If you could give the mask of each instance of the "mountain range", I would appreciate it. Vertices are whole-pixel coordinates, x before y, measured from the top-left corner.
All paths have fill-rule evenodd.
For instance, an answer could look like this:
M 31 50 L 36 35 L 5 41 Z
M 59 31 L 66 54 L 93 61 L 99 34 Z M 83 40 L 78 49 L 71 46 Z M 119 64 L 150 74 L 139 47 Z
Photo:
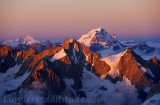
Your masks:
M 102 28 L 98 28 L 92 30 L 86 34 L 83 35 L 77 40 L 70 38 L 66 39 L 63 43 L 56 43 L 48 40 L 46 41 L 38 41 L 29 36 L 23 39 L 25 40 L 20 39 L 12 40 L 2 41 L 0 47 L 0 87 L 0 104 L 12 105 L 22 105 L 20 104 L 29 105 L 33 104 L 56 105 L 70 105 L 75 104 L 79 105 L 84 104 L 89 105 L 127 105 L 159 105 L 159 99 L 160 90 L 159 92 L 160 70 L 160 62 L 159 58 L 160 52 L 160 41 L 152 42 L 154 41 L 140 42 L 131 40 L 127 41 L 122 41 L 118 39 L 115 35 L 110 34 Z M 47 99 L 51 101 L 45 101 L 44 99 Z
M 44 51 L 42 50 L 53 48 L 58 46 L 62 43 L 57 43 L 53 41 L 48 40 L 42 41 L 35 40 L 35 39 L 30 36 L 26 36 L 24 39 L 18 38 L 14 40 L 6 40 L 1 42 L 3 46 L 4 45 L 11 46 L 16 49 L 19 50 L 27 50 L 31 48 L 34 48 L 38 53 Z

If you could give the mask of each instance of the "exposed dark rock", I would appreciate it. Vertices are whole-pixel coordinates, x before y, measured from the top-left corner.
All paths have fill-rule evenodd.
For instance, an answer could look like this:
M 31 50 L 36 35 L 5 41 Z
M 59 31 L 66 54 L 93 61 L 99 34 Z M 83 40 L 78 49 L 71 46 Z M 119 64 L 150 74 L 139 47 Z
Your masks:
M 109 90 L 104 86 L 102 86 L 98 89 L 105 91 Z
M 84 91 L 79 91 L 75 94 L 80 98 L 86 98 L 87 97 Z
M 1 72 L 5 73 L 8 69 L 13 67 L 13 65 L 14 67 L 16 63 L 14 57 L 15 59 L 16 53 L 16 52 L 12 47 L 8 46 L 1 46 L 0 49 L 0 72 Z

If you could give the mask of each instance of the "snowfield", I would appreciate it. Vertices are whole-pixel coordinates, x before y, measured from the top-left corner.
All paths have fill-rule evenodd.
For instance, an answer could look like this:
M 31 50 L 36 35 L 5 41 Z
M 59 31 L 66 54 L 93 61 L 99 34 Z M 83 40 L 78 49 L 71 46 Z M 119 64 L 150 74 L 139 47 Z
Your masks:
M 110 55 L 102 59 L 104 61 L 111 67 L 111 69 L 108 74 L 113 78 L 116 78 L 118 76 L 118 72 L 117 69 L 118 63 L 122 55 L 123 56 L 124 55 L 126 51 L 124 51 L 120 53 L 115 55 Z
M 50 60 L 51 62 L 55 62 L 54 61 L 64 57 L 65 55 L 66 57 L 66 54 L 63 48 L 62 50 L 55 54 Z
M 90 98 L 90 97 L 94 99 L 104 99 L 104 102 L 101 103 L 103 105 L 121 105 L 125 104 L 132 105 L 140 105 L 141 103 L 141 102 L 138 98 L 137 90 L 134 85 L 131 85 L 130 81 L 126 78 L 124 77 L 122 82 L 117 82 L 116 84 L 112 83 L 108 80 L 104 79 L 102 79 L 98 77 L 94 74 L 89 71 L 88 71 L 84 68 L 83 78 L 82 80 L 83 86 L 82 90 L 86 93 L 86 96 Z M 100 103 L 97 103 L 97 105 L 100 104 Z M 94 103 L 90 104 L 93 105 L 93 104 Z
M 30 72 L 29 73 L 25 73 L 25 74 L 15 79 L 14 78 L 15 75 L 18 71 L 22 65 L 16 65 L 13 67 L 8 69 L 6 73 L 0 73 L 0 104 L 3 105 L 10 105 L 12 104 L 17 105 L 21 105 L 17 103 L 4 103 L 4 93 L 7 91 L 9 91 L 17 89 L 28 76 L 29 76 Z

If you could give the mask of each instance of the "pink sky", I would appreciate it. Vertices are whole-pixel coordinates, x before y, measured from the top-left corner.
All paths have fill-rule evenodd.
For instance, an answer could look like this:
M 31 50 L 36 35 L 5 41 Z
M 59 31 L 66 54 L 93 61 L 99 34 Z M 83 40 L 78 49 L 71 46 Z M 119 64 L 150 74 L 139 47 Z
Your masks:
M 28 35 L 38 38 L 59 38 L 63 39 L 67 37 L 79 38 L 83 34 L 89 31 L 94 28 L 101 27 L 105 29 L 110 33 L 115 34 L 119 37 L 128 36 L 126 37 L 135 36 L 152 36 L 154 37 L 160 35 L 160 0 L 0 0 L 0 39 L 5 39 L 21 37 Z

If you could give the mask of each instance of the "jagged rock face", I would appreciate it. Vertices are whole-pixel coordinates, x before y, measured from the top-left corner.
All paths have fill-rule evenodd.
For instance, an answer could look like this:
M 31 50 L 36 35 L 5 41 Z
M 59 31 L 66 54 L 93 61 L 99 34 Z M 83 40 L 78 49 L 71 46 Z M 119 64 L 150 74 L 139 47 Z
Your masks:
M 153 63 L 154 62 L 157 66 L 159 63 L 159 62 L 156 56 L 151 59 Z
M 108 75 L 107 78 L 108 78 L 114 82 L 115 82 L 120 79 L 122 80 L 123 78 L 124 77 L 129 79 L 133 85 L 135 85 L 139 88 L 137 89 L 141 89 L 146 86 L 151 86 L 151 87 L 158 84 L 160 80 L 159 74 L 160 76 L 159 60 L 155 57 L 150 60 L 145 60 L 141 58 L 142 57 L 138 55 L 130 48 L 127 49 L 127 50 L 123 52 L 123 55 L 121 55 L 119 60 L 117 61 L 118 63 L 118 65 L 116 65 L 117 74 L 118 74 L 116 78 L 115 79 L 111 78 Z M 113 59 L 115 58 L 117 57 L 113 57 Z
M 32 53 L 30 53 L 34 55 L 30 57 L 29 57 L 23 62 L 22 66 L 19 71 L 16 75 L 16 77 L 23 75 L 25 72 L 30 71 L 34 71 L 35 69 L 42 59 L 44 60 L 50 58 L 52 57 L 50 56 L 52 56 L 59 51 L 61 50 L 59 48 L 55 48 L 55 49 L 46 50 L 41 53 L 40 53 L 36 55 L 33 54 L 34 50 L 31 50 Z M 26 53 L 23 54 L 28 54 L 26 50 Z
M 38 81 L 42 82 L 47 81 L 46 83 L 51 83 L 46 86 L 51 87 L 55 90 L 50 90 L 53 91 L 55 93 L 59 93 L 63 90 L 62 87 L 65 87 L 62 79 L 66 78 L 75 80 L 74 81 L 73 89 L 78 90 L 82 88 L 82 80 L 83 67 L 85 67 L 89 70 L 91 71 L 92 70 L 96 75 L 101 76 L 107 74 L 110 69 L 110 67 L 105 62 L 100 59 L 100 55 L 97 53 L 92 53 L 89 48 L 79 43 L 75 40 L 71 39 L 67 39 L 63 44 L 62 47 L 58 47 L 51 49 L 43 51 L 43 52 L 36 55 L 34 55 L 25 60 L 20 69 L 16 75 L 15 78 L 17 78 L 27 72 L 31 72 L 30 76 L 29 77 L 24 83 L 24 87 L 28 85 L 33 83 L 31 82 Z M 61 57 L 52 61 L 52 59 L 58 54 L 62 52 L 66 54 L 64 56 L 60 55 L 57 57 Z
M 95 74 L 100 77 L 105 78 L 110 70 L 110 66 L 105 61 L 101 60 L 101 57 L 99 53 L 92 52 L 89 48 L 73 39 L 68 39 L 64 41 L 63 46 L 56 47 L 51 49 L 45 50 L 42 52 L 37 54 L 35 50 L 31 48 L 31 49 L 25 51 L 25 50 L 15 52 L 11 47 L 3 46 L 0 47 L 0 60 L 2 63 L 2 57 L 7 56 L 11 59 L 12 57 L 14 61 L 20 68 L 18 72 L 14 73 L 14 80 L 18 79 L 22 77 L 26 74 L 29 74 L 24 79 L 20 85 L 18 85 L 16 90 L 10 90 L 5 93 L 17 92 L 16 94 L 19 98 L 26 91 L 33 91 L 40 88 L 36 84 L 43 85 L 43 96 L 46 97 L 47 95 L 51 96 L 60 95 L 64 95 L 64 90 L 68 94 L 72 93 L 74 98 L 74 96 L 79 97 L 88 97 L 87 91 L 89 90 L 85 90 L 85 79 L 95 79 L 90 77 L 89 71 Z M 118 66 L 118 72 L 119 74 L 116 81 L 125 77 L 131 81 L 131 83 L 135 85 L 142 90 L 143 87 L 148 86 L 155 86 L 155 81 L 159 82 L 160 61 L 155 57 L 148 61 L 144 60 L 131 49 L 129 49 L 122 54 Z M 150 69 L 154 76 L 147 72 L 142 72 L 142 68 Z M 100 86 L 99 89 L 103 91 L 110 90 L 104 86 Z M 69 84 L 67 80 L 71 80 L 73 83 Z M 36 88 L 32 85 L 36 85 Z M 86 74 L 86 78 L 85 76 L 84 72 Z M 106 81 L 108 80 L 103 80 Z M 16 88 L 11 88 L 14 89 Z
M 62 71 L 63 73 L 62 69 L 57 69 L 57 67 L 64 67 L 59 63 L 55 66 L 53 65 L 55 64 L 48 60 L 58 52 L 62 49 L 60 48 L 56 48 L 54 49 L 46 50 L 41 53 L 34 56 L 29 57 L 27 60 L 25 60 L 20 69 L 17 73 L 16 72 L 15 78 L 17 78 L 21 76 L 27 72 L 31 72 L 30 76 L 24 82 L 22 87 L 25 88 L 31 84 L 36 81 L 46 83 L 48 84 L 46 84 L 49 89 L 47 90 L 50 91 L 52 93 L 58 93 L 62 91 L 63 90 L 61 89 L 66 87 L 61 85 L 64 85 L 64 82 L 62 80 L 62 76 L 59 74 L 58 74 L 56 70 Z
M 24 61 L 22 60 L 27 60 L 29 56 L 30 57 L 33 56 L 37 54 L 35 50 L 32 48 L 28 49 L 30 50 L 22 50 L 18 52 L 17 53 L 17 61 L 16 59 L 17 64 L 20 64 Z
M 67 54 L 71 56 L 75 54 L 75 57 L 77 58 L 72 57 L 75 59 L 70 58 L 73 60 L 78 62 L 76 63 L 78 63 L 84 67 L 87 67 L 88 69 L 93 71 L 93 73 L 94 71 L 96 75 L 101 76 L 109 72 L 110 68 L 108 64 L 107 64 L 103 61 L 100 59 L 100 55 L 97 53 L 93 53 L 92 51 L 82 44 L 79 43 L 75 40 L 71 39 L 67 39 L 64 43 L 62 47 L 66 50 Z
M 51 95 L 55 94 L 59 94 L 65 87 L 65 84 L 63 80 L 56 74 L 55 74 L 53 69 L 49 67 L 47 63 L 43 60 L 41 60 L 36 66 L 33 72 L 32 70 L 31 73 L 29 77 L 23 82 L 23 84 L 22 88 L 26 88 L 25 89 L 34 82 L 38 82 L 43 83 L 45 84 L 47 89 L 44 91 L 48 91 L 47 92 L 46 94 Z M 15 77 L 17 78 L 20 76 Z
M 53 97 L 57 95 L 63 95 L 63 93 L 67 88 L 68 90 L 68 85 L 66 81 L 66 79 L 72 80 L 73 84 L 69 86 L 69 93 L 66 94 L 71 94 L 72 92 L 73 96 L 82 97 L 87 97 L 85 93 L 85 91 L 81 90 L 83 86 L 82 82 L 83 74 L 84 69 L 92 72 L 99 76 L 103 76 L 107 74 L 110 69 L 109 65 L 102 61 L 99 54 L 97 53 L 93 53 L 89 48 L 73 39 L 68 39 L 66 40 L 65 40 L 62 46 L 46 50 L 42 52 L 37 54 L 35 50 L 34 49 L 30 49 L 25 51 L 24 50 L 20 51 L 15 54 L 16 63 L 18 64 L 22 64 L 19 69 L 14 76 L 14 80 L 24 77 L 24 79 L 21 84 L 17 86 L 16 89 L 10 90 L 7 91 L 6 94 L 15 94 L 15 97 L 24 97 L 25 92 L 33 91 L 38 90 L 42 91 L 43 94 L 40 94 L 44 97 L 50 96 Z M 42 89 L 41 88 L 41 84 L 42 86 L 43 84 Z M 36 84 L 38 84 L 38 88 L 37 86 Z
M 118 67 L 119 73 L 120 78 L 124 78 L 122 77 L 124 76 L 130 80 L 132 84 L 136 85 L 139 89 L 140 88 L 144 86 L 149 86 L 151 85 L 150 76 L 147 74 L 142 72 L 142 71 L 139 66 L 140 65 L 145 66 L 145 64 L 146 62 L 140 57 L 136 54 L 134 52 L 132 49 L 128 49 L 126 52 L 120 59 Z
M 0 72 L 6 72 L 6 70 L 14 66 L 16 63 L 14 58 L 16 54 L 16 52 L 13 48 L 12 50 L 12 47 L 8 46 L 1 46 L 0 49 Z
M 151 69 L 152 72 L 155 76 L 154 80 L 157 82 L 159 82 L 160 78 L 160 63 L 156 56 L 154 57 L 148 61 L 148 65 Z
M 30 49 L 25 51 L 26 50 L 18 51 L 14 50 L 12 47 L 8 46 L 1 46 L 0 49 L 0 71 L 3 72 L 7 72 L 5 71 L 12 67 L 16 65 L 17 63 L 17 65 L 22 64 L 23 61 L 29 59 L 27 58 L 33 56 L 37 53 L 36 52 L 34 49 Z
M 156 94 L 160 94 L 160 85 L 158 85 L 153 87 L 152 87 L 147 96 L 147 99 L 146 100 L 150 98 Z
M 94 66 L 95 72 L 98 76 L 102 76 L 108 74 L 109 70 L 110 70 L 110 66 L 109 65 L 105 63 L 106 62 L 99 59 L 98 59 L 96 60 L 95 61 Z
M 31 49 L 27 51 L 21 51 L 17 53 L 17 61 L 18 63 L 20 58 L 20 62 L 22 60 L 24 60 L 20 69 L 17 73 L 15 77 L 16 78 L 23 75 L 24 73 L 28 71 L 31 72 L 29 71 L 34 71 L 35 69 L 42 59 L 44 60 L 49 58 L 59 51 L 61 50 L 58 48 L 53 49 L 55 48 L 52 49 L 43 51 L 42 53 L 36 54 L 35 50 L 33 49 Z

